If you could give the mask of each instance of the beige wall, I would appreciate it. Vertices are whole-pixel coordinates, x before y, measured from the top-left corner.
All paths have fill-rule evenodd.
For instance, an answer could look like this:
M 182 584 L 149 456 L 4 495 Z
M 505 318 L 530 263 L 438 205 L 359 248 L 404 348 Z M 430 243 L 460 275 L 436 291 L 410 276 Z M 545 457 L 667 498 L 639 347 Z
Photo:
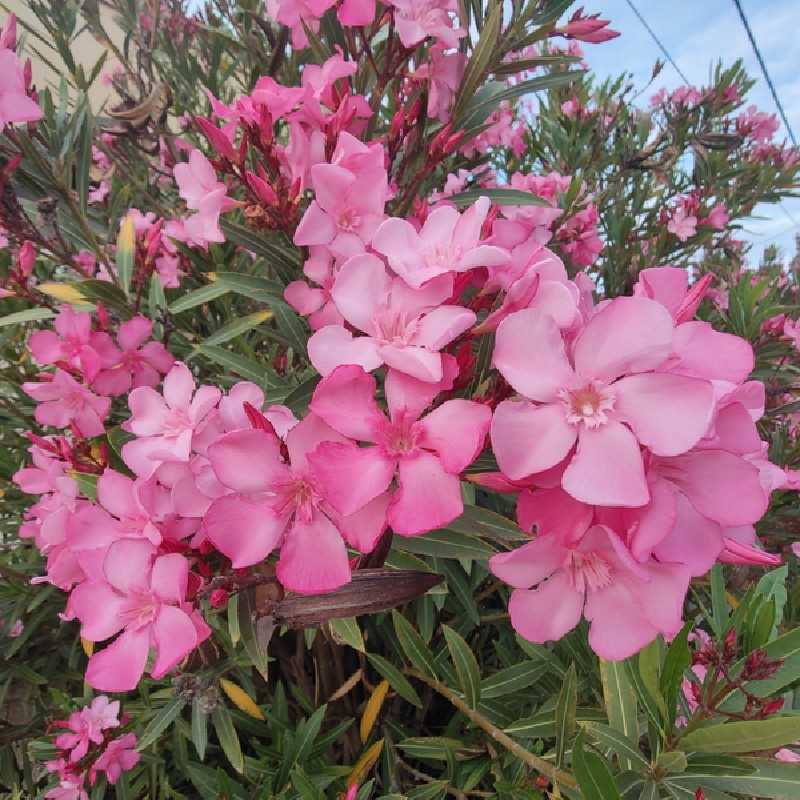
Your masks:
M 26 50 L 32 61 L 34 82 L 40 89 L 48 86 L 57 89 L 60 77 L 36 55 L 35 49 L 40 52 L 56 66 L 61 66 L 60 58 L 57 52 L 46 47 L 28 32 L 26 46 Z M 81 64 L 88 74 L 104 51 L 103 46 L 88 33 L 84 31 L 74 42 L 72 52 L 76 63 Z M 30 9 L 27 0 L 0 0 L 0 15 L 5 19 L 6 9 L 16 14 L 19 21 L 23 21 L 41 30 L 38 20 Z M 110 88 L 102 83 L 98 78 L 90 91 L 90 101 L 95 110 L 99 109 L 109 97 L 111 92 Z M 116 43 L 121 41 L 122 37 L 110 14 L 105 13 L 103 21 L 104 26 Z M 110 72 L 116 62 L 110 52 L 104 65 L 103 72 Z M 18 36 L 22 36 L 25 31 L 24 27 L 18 23 Z

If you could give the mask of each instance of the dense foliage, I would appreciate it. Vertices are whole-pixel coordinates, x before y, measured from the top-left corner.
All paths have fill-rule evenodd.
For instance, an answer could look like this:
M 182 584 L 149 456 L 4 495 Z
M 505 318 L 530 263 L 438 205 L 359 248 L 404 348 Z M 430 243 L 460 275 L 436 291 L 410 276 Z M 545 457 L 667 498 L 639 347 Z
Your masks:
M 0 478 L 2 482 L 0 781 L 9 798 L 472 798 L 799 797 L 800 603 L 794 585 L 800 479 L 798 274 L 774 260 L 755 270 L 736 232 L 759 203 L 778 202 L 796 189 L 800 153 L 776 140 L 777 119 L 746 103 L 752 83 L 738 64 L 714 69 L 711 85 L 666 92 L 592 77 L 581 46 L 615 47 L 609 22 L 560 0 L 216 0 L 192 15 L 179 0 L 30 0 L 39 27 L 28 29 L 9 16 L 0 35 L 0 226 Z M 62 78 L 57 91 L 33 85 L 28 57 L 50 64 Z M 76 38 L 89 31 L 105 48 L 97 64 L 80 64 Z M 110 99 L 99 109 L 87 97 L 104 84 Z

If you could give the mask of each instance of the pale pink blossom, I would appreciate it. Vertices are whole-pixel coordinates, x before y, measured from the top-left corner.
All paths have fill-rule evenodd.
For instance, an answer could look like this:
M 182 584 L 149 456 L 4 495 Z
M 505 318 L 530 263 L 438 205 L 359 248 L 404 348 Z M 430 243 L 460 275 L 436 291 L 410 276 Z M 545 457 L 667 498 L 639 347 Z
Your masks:
M 696 228 L 698 221 L 696 216 L 687 214 L 683 207 L 680 206 L 673 211 L 672 215 L 667 224 L 667 230 L 678 238 L 683 243 L 696 234 Z
M 35 122 L 43 118 L 43 112 L 36 102 L 28 96 L 23 68 L 15 52 L 3 46 L 0 50 L 0 126 Z
M 427 38 L 434 38 L 449 50 L 458 46 L 458 40 L 466 34 L 461 28 L 454 27 L 455 17 L 458 7 L 456 0 L 388 0 L 389 5 L 395 8 L 395 25 L 403 47 L 413 48 Z
M 57 369 L 51 379 L 40 382 L 24 382 L 21 388 L 38 403 L 34 415 L 38 423 L 58 428 L 65 428 L 73 424 L 82 436 L 89 438 L 103 434 L 105 429 L 103 424 L 110 407 L 110 400 L 106 397 L 98 397 L 63 370 Z
M 90 780 L 94 772 L 105 772 L 108 782 L 114 785 L 123 773 L 131 770 L 140 762 L 141 754 L 136 750 L 137 736 L 131 732 L 110 741 L 101 755 L 93 764 Z
M 458 52 L 447 53 L 441 45 L 436 45 L 430 49 L 428 60 L 414 72 L 413 77 L 417 79 L 429 79 L 427 115 L 432 118 L 437 118 L 444 123 L 448 122 L 450 118 L 450 108 L 461 81 L 467 61 L 466 56 Z

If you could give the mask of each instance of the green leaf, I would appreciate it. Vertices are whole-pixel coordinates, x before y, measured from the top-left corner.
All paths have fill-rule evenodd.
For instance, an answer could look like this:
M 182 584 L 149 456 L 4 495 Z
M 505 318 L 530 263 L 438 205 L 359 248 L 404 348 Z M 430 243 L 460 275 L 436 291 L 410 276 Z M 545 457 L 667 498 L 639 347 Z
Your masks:
M 409 737 L 397 743 L 398 748 L 410 756 L 417 759 L 449 760 L 454 753 L 464 748 L 464 744 L 457 739 L 442 737 Z
M 327 710 L 327 704 L 321 706 L 307 719 L 300 723 L 291 747 L 284 756 L 275 782 L 276 788 L 282 789 L 286 784 L 289 775 L 296 763 L 302 764 L 306 760 L 319 733 Z
M 420 635 L 406 618 L 393 609 L 392 616 L 394 629 L 404 653 L 410 664 L 421 670 L 434 679 L 438 679 L 438 674 L 435 667 L 435 660 L 432 653 Z
M 302 800 L 324 800 L 324 795 L 300 765 L 295 765 L 291 775 L 291 781 L 294 788 L 298 793 Z
M 556 733 L 556 767 L 563 766 L 568 744 L 575 731 L 576 723 L 577 693 L 577 681 L 575 665 L 573 662 L 565 674 L 563 682 L 558 698 L 555 711 Z
M 284 238 L 279 235 L 254 231 L 225 219 L 220 219 L 220 227 L 228 240 L 264 258 L 284 286 L 293 280 L 301 276 L 301 265 L 299 251 Z
M 97 495 L 97 484 L 99 476 L 85 473 L 74 473 L 73 476 L 82 494 L 86 497 L 95 502 Z
M 392 664 L 380 655 L 371 653 L 367 653 L 367 657 L 371 664 L 382 677 L 387 680 L 394 690 L 407 701 L 418 708 L 422 708 L 423 706 L 421 699 L 411 684 L 400 671 Z
M 477 705 L 480 698 L 480 672 L 477 661 L 471 649 L 465 640 L 454 630 L 448 626 L 442 624 L 442 628 L 451 658 L 456 669 L 460 688 L 469 706 L 474 709 Z
M 160 736 L 172 723 L 179 716 L 187 701 L 183 696 L 177 695 L 171 699 L 168 703 L 159 709 L 151 720 L 139 739 L 137 745 L 137 750 L 142 751 L 155 742 Z
M 417 554 L 453 559 L 476 560 L 486 560 L 497 552 L 493 548 L 479 538 L 448 529 L 444 529 L 430 532 L 424 536 L 412 537 L 403 537 L 395 536 L 393 540 L 393 548 Z
M 780 748 L 800 739 L 800 714 L 791 716 L 777 716 L 762 720 L 744 721 L 734 721 L 719 725 L 719 724 L 693 731 L 680 738 L 678 744 L 682 750 L 715 753 L 746 753 Z
M 649 763 L 639 751 L 638 741 L 609 725 L 595 722 L 591 723 L 585 723 L 581 726 L 599 742 L 601 746 L 610 748 L 618 757 L 621 765 L 625 764 L 624 769 L 645 772 L 649 769 Z
M 275 299 L 270 305 L 273 310 L 277 327 L 291 348 L 299 355 L 305 357 L 309 332 L 306 322 L 284 301 Z
M 193 744 L 200 760 L 204 760 L 208 737 L 207 725 L 208 715 L 202 708 L 202 701 L 200 695 L 195 695 L 192 705 L 191 734 Z
M 92 279 L 78 282 L 72 284 L 83 296 L 92 301 L 99 302 L 125 319 L 129 319 L 133 314 L 123 291 L 110 282 Z
M 253 382 L 263 387 L 268 377 L 268 373 L 265 365 L 238 354 L 217 346 L 202 344 L 197 346 L 197 352 L 205 356 L 217 364 L 227 369 L 245 379 Z
M 267 646 L 275 627 L 274 621 L 269 617 L 259 617 L 256 606 L 255 593 L 255 586 L 238 592 L 239 618 L 239 627 L 243 645 L 254 666 L 265 680 L 267 679 L 268 667 Z
M 786 763 L 771 759 L 754 759 L 741 760 L 747 765 L 753 768 L 751 774 L 745 775 L 736 773 L 727 775 L 721 774 L 687 774 L 670 778 L 670 783 L 686 787 L 693 791 L 699 787 L 733 792 L 746 797 L 769 798 L 784 798 L 788 800 L 800 800 L 800 765 L 793 763 Z
M 212 713 L 212 721 L 217 737 L 225 755 L 229 762 L 238 773 L 244 773 L 244 760 L 237 732 L 236 732 L 230 712 L 226 706 L 220 702 Z
M 218 282 L 214 282 L 190 292 L 184 295 L 170 304 L 169 309 L 170 313 L 177 314 L 195 307 L 209 302 L 226 294 L 230 291 L 229 287 L 224 284 Z
M 691 665 L 692 658 L 688 643 L 688 634 L 693 624 L 687 623 L 671 643 L 667 652 L 662 669 L 660 681 L 660 688 L 664 698 L 668 712 L 667 722 L 670 726 L 674 721 L 681 686 L 684 675 Z
M 661 653 L 661 639 L 656 639 L 640 651 L 637 657 L 631 657 L 637 661 L 633 668 L 637 668 L 642 682 L 654 700 L 664 718 L 668 717 L 666 703 L 660 689 Z M 626 677 L 629 670 L 625 669 Z
M 281 299 L 283 295 L 283 288 L 278 282 L 256 275 L 224 271 L 216 273 L 216 282 L 227 287 L 231 291 L 257 301 L 261 301 L 269 304 L 276 299 Z
M 541 677 L 550 672 L 550 665 L 545 662 L 522 661 L 507 668 L 494 673 L 482 681 L 480 695 L 484 700 L 492 699 L 510 694 L 526 689 L 536 683 Z
M 528 541 L 531 537 L 519 528 L 516 523 L 500 514 L 478 506 L 466 505 L 461 516 L 447 526 L 446 530 L 453 531 L 473 537 L 477 536 L 491 540 L 503 542 Z
M 520 190 L 500 187 L 491 189 L 476 188 L 452 195 L 447 199 L 459 207 L 471 205 L 481 197 L 486 196 L 496 205 L 509 205 L 520 206 L 531 205 L 552 207 L 550 203 L 542 198 L 535 195 L 531 192 L 527 192 Z
M 727 628 L 729 617 L 729 609 L 725 591 L 725 580 L 722 564 L 715 564 L 710 573 L 710 578 L 713 620 L 716 634 L 720 637 Z
M 596 754 L 585 750 L 583 744 L 583 735 L 581 731 L 577 737 L 573 751 L 572 763 L 575 777 L 580 787 L 584 800 L 620 800 L 619 791 L 605 761 Z
M 347 644 L 354 649 L 362 653 L 366 653 L 364 639 L 357 621 L 355 617 L 334 619 L 330 621 L 329 625 L 334 638 L 341 643 Z
M 621 734 L 623 738 L 632 743 L 637 754 L 639 735 L 636 693 L 627 676 L 623 662 L 610 662 L 600 659 L 600 671 L 604 700 L 610 726 Z M 635 759 L 617 752 L 620 759 L 620 765 L 623 770 L 633 770 Z
M 15 325 L 24 323 L 41 321 L 54 318 L 57 313 L 47 308 L 32 308 L 16 312 L 0 317 L 0 327 Z
M 259 311 L 233 320 L 216 331 L 204 340 L 201 347 L 205 347 L 222 344 L 236 338 L 269 320 L 273 313 L 269 311 Z
M 320 380 L 319 374 L 314 376 L 306 380 L 293 390 L 284 398 L 283 403 L 298 415 L 303 415 L 307 410 L 315 389 Z
M 657 759 L 657 767 L 667 773 L 682 773 L 686 771 L 688 764 L 686 754 L 680 751 L 671 750 L 662 752 Z

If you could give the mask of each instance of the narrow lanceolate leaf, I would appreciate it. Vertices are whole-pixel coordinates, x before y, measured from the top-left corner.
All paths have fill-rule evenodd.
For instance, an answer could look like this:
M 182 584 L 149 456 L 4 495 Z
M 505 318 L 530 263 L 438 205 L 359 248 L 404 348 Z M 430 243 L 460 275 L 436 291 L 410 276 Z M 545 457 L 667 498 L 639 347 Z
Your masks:
M 375 669 L 384 679 L 388 681 L 394 690 L 404 699 L 418 708 L 422 708 L 422 702 L 416 691 L 410 683 L 396 667 L 384 658 L 376 654 L 367 653 L 367 658 Z
M 572 764 L 575 777 L 580 787 L 584 800 L 620 800 L 620 793 L 605 761 L 598 755 L 584 749 L 584 742 L 583 733 L 580 733 L 577 738 L 573 750 Z
M 497 698 L 526 689 L 533 685 L 542 677 L 550 671 L 550 665 L 543 662 L 524 661 L 492 674 L 482 681 L 480 695 L 484 700 Z
M 375 613 L 385 611 L 415 599 L 442 581 L 442 576 L 436 574 L 411 570 L 381 569 L 358 570 L 354 573 L 351 582 L 329 593 L 311 596 L 295 596 L 284 599 L 275 607 L 274 616 L 276 623 L 294 628 L 304 628 L 320 624 L 329 620 Z
M 688 634 L 692 624 L 686 624 L 670 645 L 665 658 L 660 679 L 660 688 L 668 710 L 668 725 L 672 724 L 677 708 L 678 698 L 684 675 L 691 665 L 691 654 L 688 644 Z
M 476 188 L 452 195 L 447 199 L 460 207 L 471 205 L 481 197 L 486 195 L 495 205 L 525 205 L 552 206 L 549 202 L 531 192 L 502 187 L 491 189 Z
M 180 695 L 174 697 L 156 713 L 139 739 L 137 743 L 137 750 L 141 751 L 156 741 L 160 736 L 172 723 L 179 715 L 186 704 L 186 699 Z
M 235 706 L 252 718 L 259 720 L 264 720 L 264 715 L 262 711 L 255 701 L 244 689 L 234 682 L 224 678 L 220 678 L 220 685 L 224 692 Z
M 243 645 L 254 666 L 265 680 L 267 679 L 268 667 L 267 647 L 275 627 L 275 621 L 269 616 L 262 616 L 256 602 L 256 586 L 238 593 L 238 614 L 239 629 Z
M 202 707 L 202 698 L 197 694 L 193 700 L 192 708 L 191 731 L 192 741 L 196 750 L 197 754 L 201 761 L 204 761 L 208 738 L 207 726 L 208 720 L 208 714 Z
M 212 713 L 212 720 L 217 737 L 226 757 L 235 770 L 241 774 L 244 770 L 244 761 L 238 736 L 229 711 L 225 705 L 219 703 Z
M 480 671 L 472 650 L 464 639 L 455 630 L 443 624 L 442 628 L 451 658 L 456 669 L 459 685 L 467 703 L 473 708 L 477 706 L 480 696 Z
M 574 662 L 566 672 L 556 706 L 555 718 L 556 726 L 556 764 L 559 768 L 563 765 L 567 746 L 575 731 L 576 723 L 577 693 L 577 680 Z
M 636 693 L 628 678 L 623 662 L 612 662 L 601 660 L 599 664 L 605 704 L 610 726 L 621 734 L 623 739 L 633 744 L 634 751 L 638 755 L 638 743 L 639 737 Z M 616 752 L 620 759 L 620 765 L 623 770 L 629 770 L 634 769 L 634 760 L 626 754 Z
M 188 293 L 173 302 L 169 307 L 170 313 L 176 314 L 207 303 L 228 293 L 231 289 L 223 283 L 215 282 L 199 288 Z
M 800 738 L 800 714 L 791 716 L 778 716 L 763 720 L 743 721 L 735 721 L 720 725 L 715 725 L 690 732 L 681 738 L 678 744 L 685 751 L 696 751 L 714 753 L 747 753 L 775 749 L 791 744 Z
M 687 773 L 669 778 L 672 785 L 685 787 L 693 792 L 698 788 L 703 788 L 704 792 L 710 788 L 722 792 L 733 792 L 744 797 L 777 798 L 788 800 L 800 800 L 800 764 L 782 762 L 772 759 L 745 759 L 741 760 L 752 769 L 748 775 L 735 772 L 727 774 L 696 774 L 692 772 L 692 757 Z
M 384 743 L 384 739 L 380 739 L 364 751 L 355 764 L 347 780 L 347 785 L 360 784 L 369 771 L 377 761 L 382 751 Z
M 126 297 L 130 297 L 130 290 L 134 267 L 135 251 L 135 230 L 134 221 L 131 216 L 126 216 L 121 224 L 117 241 L 116 264 L 118 277 L 123 291 Z
M 420 635 L 406 618 L 394 611 L 392 615 L 394 628 L 401 646 L 409 663 L 435 679 L 439 679 L 432 653 Z
M 87 304 L 89 301 L 73 283 L 51 282 L 40 283 L 36 288 L 36 290 L 61 302 L 76 305 Z
M 233 320 L 216 331 L 203 341 L 204 346 L 223 344 L 234 339 L 255 328 L 272 318 L 273 314 L 270 310 L 263 310 Z
M 214 345 L 203 344 L 197 346 L 197 351 L 212 361 L 245 379 L 262 386 L 267 376 L 266 366 L 246 357 Z
M 634 770 L 640 772 L 646 771 L 649 767 L 649 763 L 639 751 L 638 742 L 615 728 L 601 723 L 584 723 L 583 728 L 603 747 L 611 749 L 618 757 L 621 765 L 625 764 L 624 770 Z
M 283 758 L 276 780 L 276 788 L 284 788 L 290 773 L 296 763 L 303 764 L 307 758 L 318 735 L 327 710 L 327 704 L 320 707 L 307 719 L 302 722 L 298 728 L 293 744 L 289 752 Z
M 46 320 L 55 317 L 55 312 L 47 308 L 32 308 L 16 312 L 0 317 L 0 327 L 8 326 L 26 323 Z
M 390 685 L 388 681 L 384 679 L 374 689 L 366 705 L 360 721 L 360 737 L 362 743 L 366 743 L 375 724 L 388 692 Z
M 351 617 L 332 620 L 330 624 L 330 629 L 333 636 L 339 643 L 347 644 L 360 652 L 364 653 L 366 649 L 362 633 L 355 617 Z

